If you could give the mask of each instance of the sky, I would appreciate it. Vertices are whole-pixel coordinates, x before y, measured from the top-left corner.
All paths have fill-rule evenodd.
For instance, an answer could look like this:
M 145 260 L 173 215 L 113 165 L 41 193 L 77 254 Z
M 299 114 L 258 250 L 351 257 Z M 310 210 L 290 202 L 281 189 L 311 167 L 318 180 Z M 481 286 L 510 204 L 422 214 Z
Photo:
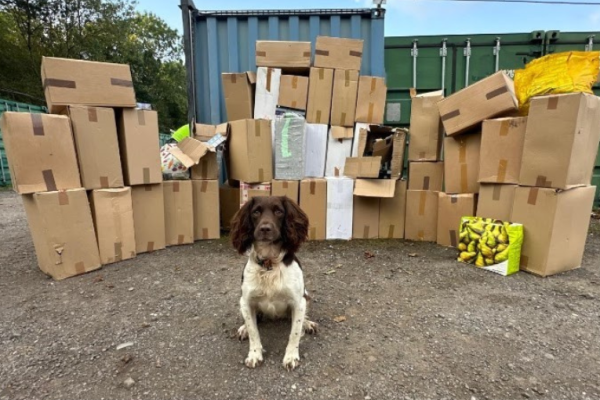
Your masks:
M 385 36 L 413 36 L 455 34 L 502 33 L 520 33 L 538 30 L 558 30 L 568 32 L 600 32 L 600 6 L 550 5 L 503 3 L 471 3 L 437 0 L 387 0 L 386 9 Z M 194 0 L 196 7 L 206 10 L 232 10 L 293 8 L 289 4 L 297 5 L 302 4 L 303 9 L 361 8 L 373 6 L 371 0 L 308 0 L 293 2 L 278 0 L 228 0 L 224 1 L 206 0 Z M 178 0 L 138 0 L 138 10 L 152 12 L 163 18 L 168 24 L 182 32 L 182 20 Z M 596 40 L 600 41 L 600 34 Z

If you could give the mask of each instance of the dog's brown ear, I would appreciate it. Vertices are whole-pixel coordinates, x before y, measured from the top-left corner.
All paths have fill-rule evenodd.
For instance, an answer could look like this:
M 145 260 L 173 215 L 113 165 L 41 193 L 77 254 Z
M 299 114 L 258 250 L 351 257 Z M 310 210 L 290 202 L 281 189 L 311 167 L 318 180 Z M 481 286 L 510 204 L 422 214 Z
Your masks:
M 288 253 L 295 253 L 303 242 L 306 241 L 308 234 L 309 221 L 308 217 L 300 207 L 295 202 L 284 196 L 281 200 L 285 208 L 285 217 L 282 229 L 283 249 Z
M 243 255 L 250 247 L 253 241 L 254 227 L 252 221 L 251 214 L 254 203 L 254 199 L 252 198 L 235 214 L 231 222 L 231 241 L 233 246 L 238 252 L 238 253 Z

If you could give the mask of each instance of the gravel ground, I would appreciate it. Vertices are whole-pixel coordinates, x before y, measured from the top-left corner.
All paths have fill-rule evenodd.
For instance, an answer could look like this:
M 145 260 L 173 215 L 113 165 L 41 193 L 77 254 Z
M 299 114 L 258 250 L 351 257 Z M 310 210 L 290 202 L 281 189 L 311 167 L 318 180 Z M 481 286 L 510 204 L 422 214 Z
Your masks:
M 593 221 L 582 269 L 545 279 L 523 273 L 507 278 L 456 263 L 454 251 L 429 244 L 390 240 L 308 243 L 300 254 L 314 301 L 308 315 L 321 325 L 317 336 L 305 336 L 301 344 L 302 366 L 289 374 L 281 365 L 290 326 L 288 322 L 266 322 L 258 325 L 267 351 L 264 365 L 253 371 L 243 365 L 248 345 L 234 339 L 234 332 L 242 322 L 238 309 L 240 275 L 245 259 L 236 255 L 225 239 L 172 248 L 106 267 L 98 271 L 56 283 L 38 271 L 20 199 L 9 191 L 0 194 L 0 399 L 239 399 L 250 400 L 296 398 L 317 399 L 599 399 L 600 387 L 600 223 Z M 118 345 L 130 342 L 131 346 L 117 350 Z M 346 321 L 334 322 L 343 315 Z

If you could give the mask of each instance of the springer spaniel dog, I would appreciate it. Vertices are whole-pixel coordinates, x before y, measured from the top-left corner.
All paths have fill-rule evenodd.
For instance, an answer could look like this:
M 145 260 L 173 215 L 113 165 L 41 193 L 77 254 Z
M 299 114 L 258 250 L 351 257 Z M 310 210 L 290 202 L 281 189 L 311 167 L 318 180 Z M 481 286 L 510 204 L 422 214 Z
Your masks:
M 247 367 L 254 368 L 263 362 L 263 349 L 257 326 L 257 316 L 264 316 L 273 319 L 291 317 L 292 327 L 282 366 L 289 371 L 293 370 L 300 364 L 299 347 L 300 339 L 304 332 L 316 334 L 317 324 L 307 319 L 307 301 L 309 297 L 304 285 L 302 268 L 294 253 L 307 238 L 309 221 L 307 216 L 296 203 L 286 197 L 253 197 L 233 217 L 231 229 L 231 238 L 233 246 L 240 254 L 247 254 L 249 258 L 242 275 L 242 293 L 240 301 L 240 309 L 245 323 L 238 330 L 239 340 L 249 339 L 249 352 L 245 362 Z

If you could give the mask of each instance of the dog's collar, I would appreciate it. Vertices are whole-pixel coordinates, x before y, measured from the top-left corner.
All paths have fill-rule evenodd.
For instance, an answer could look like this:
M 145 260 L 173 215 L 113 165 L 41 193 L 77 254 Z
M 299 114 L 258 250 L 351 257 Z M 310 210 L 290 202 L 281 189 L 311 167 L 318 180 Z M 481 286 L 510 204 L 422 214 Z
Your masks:
M 273 266 L 283 261 L 283 259 L 285 256 L 286 252 L 284 251 L 281 252 L 278 257 L 274 258 L 268 258 L 264 259 L 260 258 L 254 249 L 251 249 L 250 255 L 254 262 L 260 266 L 270 272 L 273 268 Z

